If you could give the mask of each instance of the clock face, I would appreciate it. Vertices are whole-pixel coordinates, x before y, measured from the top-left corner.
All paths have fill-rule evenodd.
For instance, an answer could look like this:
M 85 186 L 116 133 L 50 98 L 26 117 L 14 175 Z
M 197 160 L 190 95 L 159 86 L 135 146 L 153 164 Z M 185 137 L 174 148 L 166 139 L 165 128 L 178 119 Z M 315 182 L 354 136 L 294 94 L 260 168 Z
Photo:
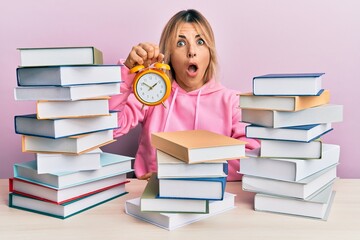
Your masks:
M 141 76 L 138 80 L 135 87 L 135 91 L 137 92 L 137 97 L 139 97 L 142 102 L 150 104 L 157 104 L 161 103 L 161 101 L 165 96 L 166 95 L 168 90 L 165 81 L 160 75 L 156 73 L 151 72 Z

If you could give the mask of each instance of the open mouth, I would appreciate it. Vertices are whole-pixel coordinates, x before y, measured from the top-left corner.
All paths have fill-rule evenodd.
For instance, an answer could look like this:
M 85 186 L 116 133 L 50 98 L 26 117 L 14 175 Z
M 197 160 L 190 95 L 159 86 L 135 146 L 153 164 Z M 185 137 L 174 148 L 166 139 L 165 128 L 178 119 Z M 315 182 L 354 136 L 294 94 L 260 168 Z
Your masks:
M 196 73 L 198 69 L 198 67 L 196 65 L 192 64 L 190 66 L 189 64 L 188 71 L 191 73 Z

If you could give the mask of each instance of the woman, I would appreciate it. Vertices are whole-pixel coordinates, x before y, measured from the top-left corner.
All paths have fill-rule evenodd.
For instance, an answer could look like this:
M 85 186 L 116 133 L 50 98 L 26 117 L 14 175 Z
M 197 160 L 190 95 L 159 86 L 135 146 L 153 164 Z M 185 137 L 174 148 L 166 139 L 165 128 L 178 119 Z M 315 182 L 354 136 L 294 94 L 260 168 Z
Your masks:
M 110 101 L 110 109 L 119 110 L 119 129 L 114 132 L 114 138 L 125 134 L 139 123 L 142 124 L 142 133 L 140 137 L 138 151 L 136 155 L 134 167 L 136 176 L 140 179 L 148 179 L 157 170 L 156 159 L 156 152 L 150 142 L 151 133 L 155 132 L 203 129 L 246 141 L 248 150 L 259 146 L 255 140 L 245 138 L 244 129 L 245 125 L 240 122 L 242 112 L 238 108 L 238 99 L 237 92 L 227 89 L 215 80 L 216 74 L 217 58 L 215 48 L 215 42 L 212 28 L 204 16 L 196 10 L 185 10 L 179 12 L 172 17 L 166 25 L 162 33 L 159 46 L 149 43 L 141 43 L 131 49 L 122 69 L 122 78 L 124 82 L 121 86 L 122 95 L 114 96 Z M 140 64 L 148 66 L 153 62 L 163 62 L 170 65 L 171 69 L 169 76 L 172 81 L 172 88 L 170 96 L 165 103 L 168 107 L 157 106 L 153 107 L 143 107 L 141 103 L 136 100 L 131 88 L 134 75 L 129 73 L 129 69 Z M 239 166 L 239 160 L 230 160 L 228 181 L 239 180 L 241 176 L 237 173 Z

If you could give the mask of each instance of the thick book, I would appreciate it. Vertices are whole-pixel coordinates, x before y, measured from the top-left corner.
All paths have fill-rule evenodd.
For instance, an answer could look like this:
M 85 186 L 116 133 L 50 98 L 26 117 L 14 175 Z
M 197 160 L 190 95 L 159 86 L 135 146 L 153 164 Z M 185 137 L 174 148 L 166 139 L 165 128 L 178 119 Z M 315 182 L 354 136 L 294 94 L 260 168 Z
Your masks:
M 186 178 L 221 177 L 226 177 L 228 173 L 228 164 L 226 160 L 214 161 L 204 162 L 193 164 L 188 164 L 164 152 L 157 150 L 157 172 L 158 178 Z
M 322 90 L 322 80 L 324 73 L 293 73 L 289 74 L 283 73 L 285 74 L 269 74 L 265 75 L 257 76 L 253 78 L 253 94 L 256 95 L 318 95 Z
M 310 198 L 306 200 L 295 198 L 282 197 L 280 196 L 264 194 L 256 193 L 254 201 L 254 209 L 257 211 L 263 211 L 275 213 L 287 214 L 299 216 L 315 218 L 320 219 L 327 220 L 332 204 L 336 192 L 332 190 L 332 183 L 329 186 L 323 189 Z
M 219 214 L 232 209 L 235 207 L 235 195 L 230 193 L 226 192 L 222 201 L 209 201 L 209 214 L 201 214 L 179 213 L 169 213 L 147 212 L 141 211 L 140 198 L 131 199 L 126 201 L 125 206 L 125 212 L 129 215 L 141 220 L 162 228 L 169 230 L 173 230 L 190 224 Z
M 154 212 L 182 213 L 209 213 L 209 201 L 207 200 L 185 199 L 165 198 L 159 198 L 159 181 L 156 175 L 157 174 L 153 174 L 149 180 L 140 198 L 141 211 Z
M 240 94 L 239 101 L 240 102 L 239 107 L 245 109 L 262 109 L 266 110 L 289 111 L 297 111 L 312 107 L 328 104 L 330 100 L 330 93 L 328 90 L 324 90 L 319 96 L 260 96 L 249 93 Z
M 285 181 L 267 178 L 259 177 L 248 175 L 243 175 L 242 180 L 242 187 L 244 191 L 248 191 L 252 192 L 289 197 L 299 198 L 303 199 L 307 199 L 316 192 L 320 189 L 331 183 L 336 180 L 337 174 L 336 172 L 337 168 L 337 164 L 315 173 L 301 180 L 297 181 Z
M 151 137 L 151 142 L 154 147 L 187 163 L 195 163 L 216 160 L 224 160 L 237 159 L 243 157 L 245 154 L 245 142 L 226 136 L 209 131 L 203 130 L 189 130 L 187 131 L 163 132 L 153 133 Z
M 52 138 L 54 139 L 78 135 L 100 131 L 103 131 L 118 128 L 117 112 L 111 112 L 109 116 L 101 116 L 86 118 L 70 118 L 52 119 L 40 120 L 36 118 L 36 114 L 22 115 L 15 116 L 15 132 L 19 134 L 35 136 Z
M 173 179 L 159 179 L 159 197 L 164 198 L 170 198 L 193 199 L 216 200 L 223 200 L 226 184 L 226 177 L 219 177 L 217 178 L 189 178 L 179 179 L 181 178 Z
M 325 123 L 321 124 L 313 124 L 309 125 L 288 127 L 278 128 L 273 128 L 260 126 L 251 124 L 245 127 L 245 133 L 247 138 L 265 139 L 272 140 L 298 141 L 301 142 L 309 142 L 319 138 L 325 134 L 333 130 L 331 123 Z
M 95 149 L 86 153 L 75 155 L 55 153 L 36 153 L 37 169 L 38 174 L 51 173 L 65 172 L 70 171 L 76 171 L 95 170 L 101 168 L 101 163 L 100 158 L 102 152 L 100 148 Z
M 17 68 L 17 82 L 18 86 L 68 86 L 73 85 L 96 84 L 113 83 L 117 83 L 121 82 L 121 66 L 117 65 L 97 65 L 87 66 L 81 65 L 83 66 L 57 66 L 35 67 Z
M 267 110 L 242 109 L 242 121 L 248 123 L 268 127 L 279 128 L 284 127 L 297 126 L 326 123 L 341 122 L 343 119 L 343 105 L 329 104 L 323 105 L 294 112 Z
M 331 144 L 325 144 L 324 142 L 322 150 L 322 157 L 319 159 L 301 159 L 259 158 L 259 148 L 252 150 L 247 153 L 247 158 L 240 159 L 240 173 L 245 175 L 249 175 L 280 180 L 289 181 L 298 181 L 307 177 L 315 173 L 331 166 L 339 163 L 340 151 L 340 146 Z
M 40 174 L 37 173 L 36 160 L 29 161 L 21 163 L 14 164 L 14 178 L 17 178 L 38 183 L 38 184 L 55 188 L 65 188 L 98 180 L 114 176 L 132 171 L 131 165 L 132 157 L 125 156 L 103 152 L 100 159 L 101 161 L 101 168 L 96 170 L 80 171 L 74 171 L 54 173 Z
M 15 100 L 46 100 L 69 101 L 99 97 L 110 96 L 120 94 L 120 83 L 107 83 L 105 84 L 77 85 L 71 86 L 47 86 L 25 87 L 16 87 L 14 90 L 14 94 Z
M 39 137 L 26 135 L 22 135 L 22 152 L 45 153 L 57 153 L 80 154 L 85 153 L 108 144 L 114 142 L 113 135 L 113 130 L 105 130 L 91 133 L 62 138 L 54 139 L 46 137 Z
M 92 46 L 82 46 L 80 47 L 59 47 L 37 48 L 18 48 L 20 55 L 20 61 L 22 67 L 34 66 L 69 65 L 82 65 L 103 64 L 103 56 L 102 52 L 98 49 Z
M 43 201 L 38 199 L 32 198 L 26 196 L 13 193 L 9 193 L 9 207 L 41 214 L 56 218 L 65 219 L 97 206 L 121 196 L 127 193 L 125 190 L 125 185 L 118 185 L 103 191 L 90 195 L 68 202 L 59 205 L 59 204 L 52 203 L 47 201 Z
M 316 140 L 309 142 L 283 141 L 279 140 L 261 140 L 260 143 L 261 144 L 260 153 L 259 157 L 274 158 L 284 158 L 307 159 L 317 159 L 321 158 L 322 151 L 322 147 L 323 143 L 319 140 Z
M 9 192 L 15 193 L 21 195 L 57 204 L 62 204 L 68 202 L 106 190 L 110 188 L 128 183 L 129 181 L 126 180 L 126 173 L 110 177 L 91 182 L 71 187 L 60 189 L 41 185 L 33 182 L 20 179 L 14 178 L 9 179 Z
M 36 108 L 37 119 L 45 119 L 68 118 L 75 118 L 86 117 L 101 116 L 110 115 L 109 108 L 109 96 L 104 98 L 90 99 L 86 99 L 74 101 L 37 101 Z

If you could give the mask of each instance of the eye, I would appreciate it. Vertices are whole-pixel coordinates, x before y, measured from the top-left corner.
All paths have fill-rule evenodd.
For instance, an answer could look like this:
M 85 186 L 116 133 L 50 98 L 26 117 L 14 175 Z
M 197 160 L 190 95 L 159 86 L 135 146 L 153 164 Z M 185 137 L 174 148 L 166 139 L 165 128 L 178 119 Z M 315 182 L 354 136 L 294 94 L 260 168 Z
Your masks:
M 180 39 L 177 43 L 177 47 L 181 47 L 186 45 L 185 41 L 181 40 Z
M 206 42 L 202 39 L 198 39 L 197 42 L 198 45 L 204 45 L 205 43 Z

